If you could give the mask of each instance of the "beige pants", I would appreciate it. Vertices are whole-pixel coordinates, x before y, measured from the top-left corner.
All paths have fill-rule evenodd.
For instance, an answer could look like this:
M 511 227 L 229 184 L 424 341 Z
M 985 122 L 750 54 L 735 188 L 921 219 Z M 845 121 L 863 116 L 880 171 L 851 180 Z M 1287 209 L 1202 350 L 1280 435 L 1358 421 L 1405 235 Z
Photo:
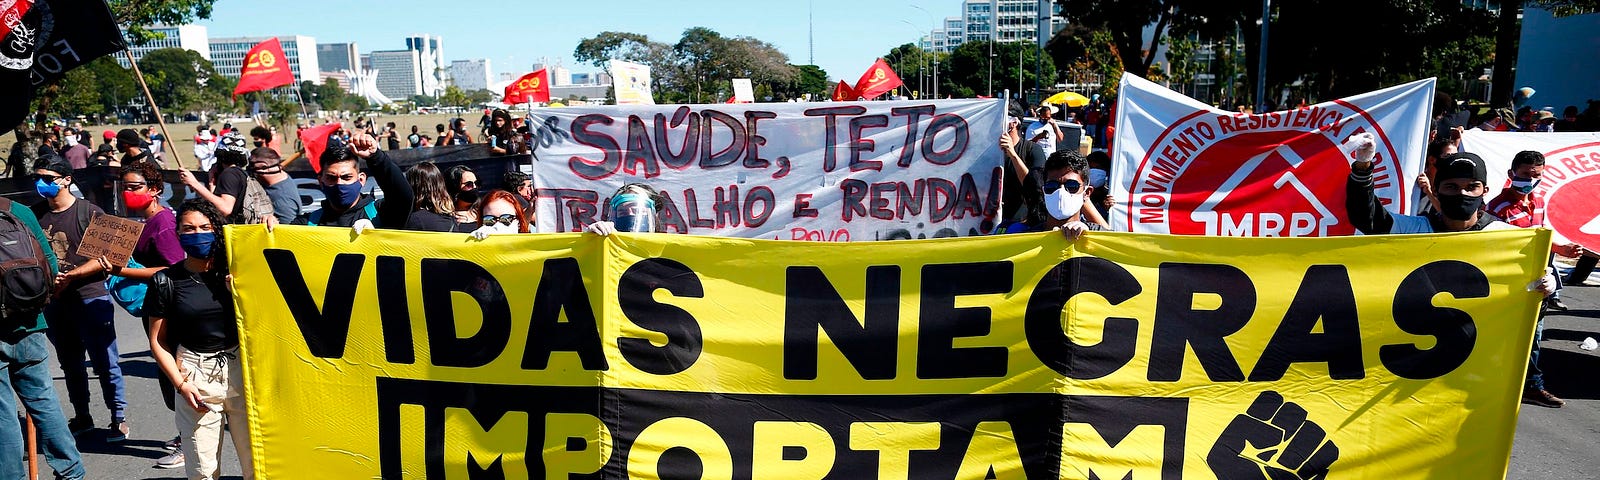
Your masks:
M 221 451 L 225 424 L 235 446 L 244 479 L 253 479 L 253 469 L 249 449 L 250 439 L 245 400 L 243 396 L 243 378 L 237 356 L 237 348 L 211 354 L 198 353 L 179 347 L 178 361 L 188 380 L 197 386 L 205 411 L 199 412 L 189 406 L 180 391 L 175 408 L 177 430 L 182 440 L 182 449 L 185 456 L 187 477 L 192 480 L 215 480 L 221 476 Z

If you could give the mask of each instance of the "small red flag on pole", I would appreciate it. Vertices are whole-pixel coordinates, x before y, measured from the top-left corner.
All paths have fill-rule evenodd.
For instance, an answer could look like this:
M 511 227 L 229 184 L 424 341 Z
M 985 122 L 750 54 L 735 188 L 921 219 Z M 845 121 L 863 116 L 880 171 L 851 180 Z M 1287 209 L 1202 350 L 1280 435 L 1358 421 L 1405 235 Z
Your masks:
M 549 78 L 546 68 L 527 74 L 506 86 L 504 93 L 504 102 L 510 104 L 540 102 L 549 103 L 551 96 L 549 88 Z
M 242 67 L 239 81 L 233 93 L 234 98 L 241 94 L 265 90 L 287 85 L 292 85 L 296 80 L 278 39 L 272 38 L 253 47 L 246 56 Z
M 879 58 L 863 75 L 856 84 L 855 90 L 862 99 L 870 100 L 901 86 L 903 82 L 883 59 Z
M 842 80 L 841 80 L 836 86 L 832 93 L 832 101 L 851 101 L 856 100 L 859 96 L 849 84 Z
M 335 132 L 342 128 L 342 123 L 330 123 L 325 125 L 309 128 L 300 131 L 298 135 L 304 147 L 307 159 L 316 173 L 321 171 L 320 157 L 327 147 L 329 137 Z

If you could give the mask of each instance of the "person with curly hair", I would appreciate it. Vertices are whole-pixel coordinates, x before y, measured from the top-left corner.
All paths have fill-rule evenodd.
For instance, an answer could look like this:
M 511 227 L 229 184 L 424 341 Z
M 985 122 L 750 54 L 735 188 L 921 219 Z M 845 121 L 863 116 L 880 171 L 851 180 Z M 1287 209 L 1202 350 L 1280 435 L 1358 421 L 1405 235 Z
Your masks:
M 181 450 L 186 458 L 186 473 L 190 479 L 215 479 L 221 476 L 223 430 L 228 432 L 236 449 L 244 479 L 253 478 L 250 449 L 236 447 L 250 442 L 242 373 L 238 356 L 238 330 L 224 252 L 222 230 L 227 223 L 226 215 L 211 202 L 201 199 L 190 199 L 180 206 L 178 229 L 179 240 L 186 257 L 180 264 L 155 274 L 145 307 L 150 318 L 149 346 L 162 375 L 175 385 L 174 392 L 181 401 L 175 410 L 175 419 L 181 440 Z

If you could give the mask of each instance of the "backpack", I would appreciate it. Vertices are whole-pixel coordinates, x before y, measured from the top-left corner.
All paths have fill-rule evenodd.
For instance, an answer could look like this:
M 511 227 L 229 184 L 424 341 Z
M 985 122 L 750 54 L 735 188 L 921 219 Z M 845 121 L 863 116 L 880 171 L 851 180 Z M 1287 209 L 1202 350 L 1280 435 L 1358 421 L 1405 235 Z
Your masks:
M 264 223 L 265 218 L 274 216 L 273 201 L 257 178 L 246 176 L 246 191 L 243 199 L 242 224 L 257 224 Z
M 47 257 L 32 230 L 12 213 L 13 201 L 0 197 L 0 319 L 11 321 L 37 316 L 48 302 L 54 280 Z
M 151 282 L 115 275 L 108 275 L 106 282 L 106 288 L 113 301 L 130 314 L 136 317 L 143 317 L 143 305 Z M 125 268 L 136 269 L 145 267 L 136 261 L 130 258 Z

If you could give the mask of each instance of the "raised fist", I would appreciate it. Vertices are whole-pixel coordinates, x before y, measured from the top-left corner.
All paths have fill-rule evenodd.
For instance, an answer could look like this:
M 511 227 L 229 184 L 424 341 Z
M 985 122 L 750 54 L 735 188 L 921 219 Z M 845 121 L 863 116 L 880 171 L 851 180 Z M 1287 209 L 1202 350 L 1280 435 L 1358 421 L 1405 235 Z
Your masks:
M 1237 415 L 1225 429 L 1206 457 L 1207 464 L 1220 480 L 1303 480 L 1326 479 L 1331 465 L 1339 458 L 1338 447 L 1328 440 L 1325 430 L 1307 419 L 1307 411 L 1296 404 L 1286 402 L 1278 392 L 1268 391 L 1260 394 L 1245 414 Z

